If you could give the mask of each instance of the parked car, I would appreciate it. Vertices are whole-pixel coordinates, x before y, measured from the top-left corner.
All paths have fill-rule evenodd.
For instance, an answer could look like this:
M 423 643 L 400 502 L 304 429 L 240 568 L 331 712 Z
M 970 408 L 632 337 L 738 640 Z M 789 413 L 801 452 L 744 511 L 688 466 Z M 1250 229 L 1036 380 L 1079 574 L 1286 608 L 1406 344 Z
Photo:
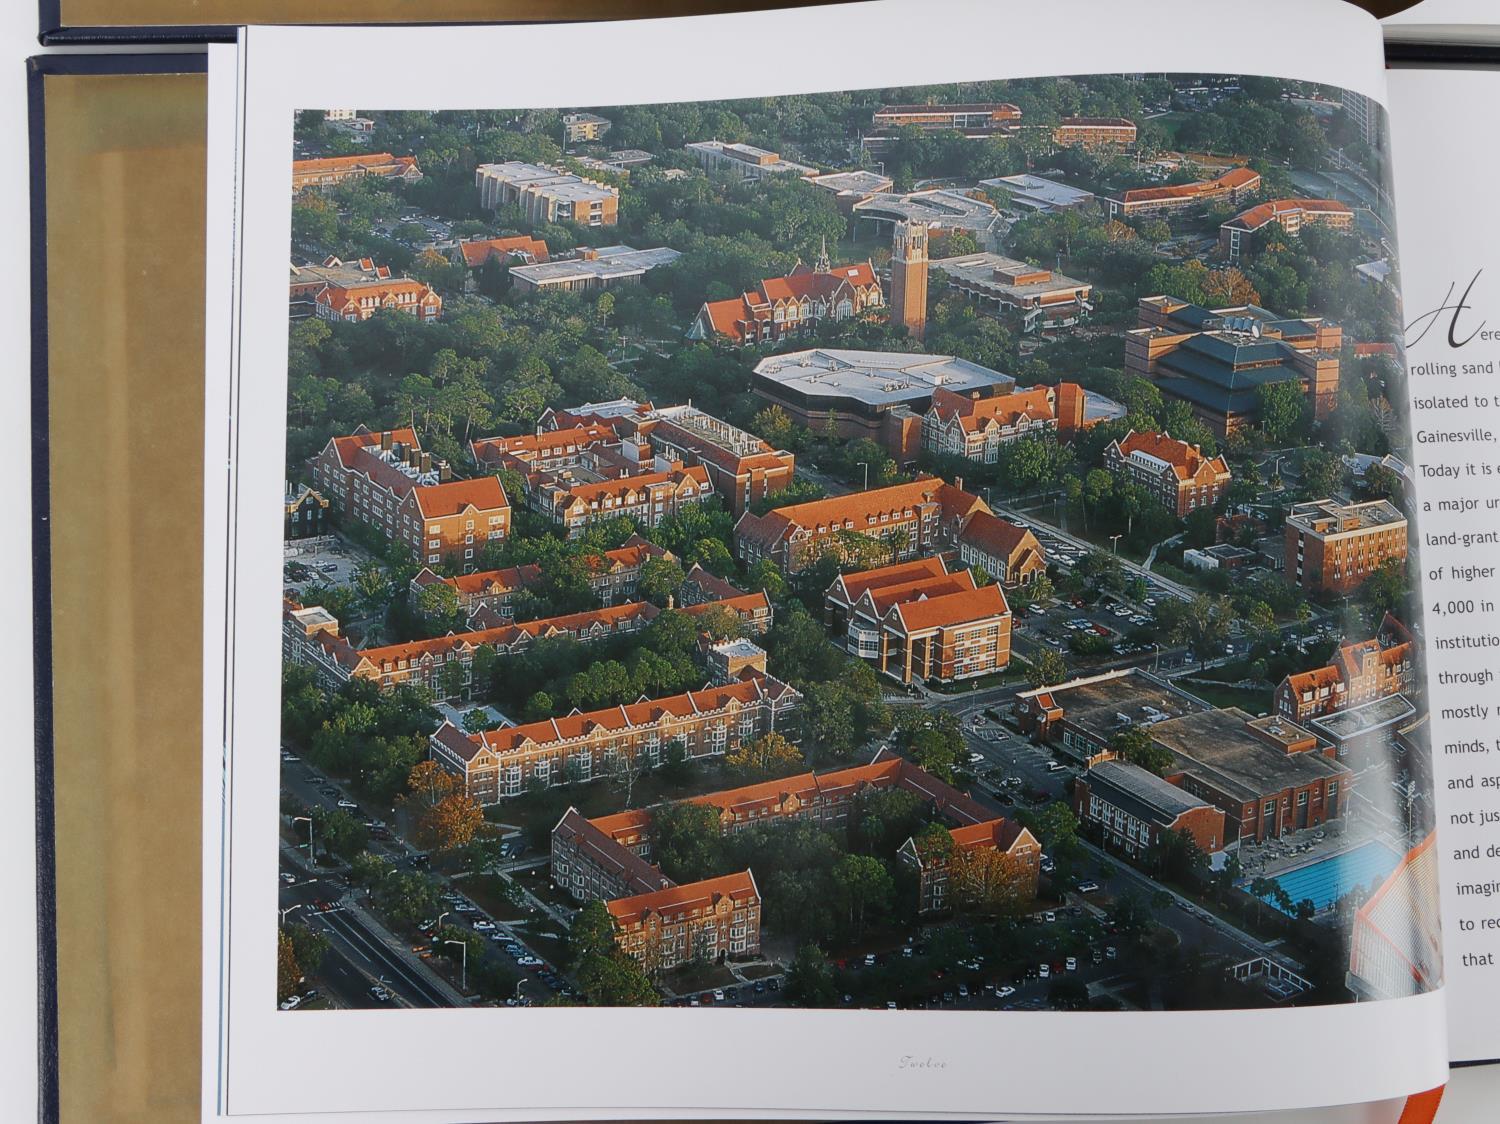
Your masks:
M 473 922 L 472 927 L 476 932 L 494 932 L 497 928 L 494 922 L 481 918 Z
M 1038 967 L 1038 977 L 1044 979 L 1050 978 L 1051 974 L 1051 966 L 1047 963 L 1041 963 Z
M 1100 887 L 1098 883 L 1091 881 L 1085 881 L 1079 883 L 1077 887 L 1078 892 L 1082 894 L 1089 894 L 1099 891 Z
M 1076 957 L 1070 956 L 1066 958 L 1064 966 L 1066 971 L 1072 972 L 1077 970 L 1078 965 Z
M 281 1011 L 288 1011 L 296 1009 L 302 1002 L 302 996 L 294 994 L 290 996 L 277 1005 Z

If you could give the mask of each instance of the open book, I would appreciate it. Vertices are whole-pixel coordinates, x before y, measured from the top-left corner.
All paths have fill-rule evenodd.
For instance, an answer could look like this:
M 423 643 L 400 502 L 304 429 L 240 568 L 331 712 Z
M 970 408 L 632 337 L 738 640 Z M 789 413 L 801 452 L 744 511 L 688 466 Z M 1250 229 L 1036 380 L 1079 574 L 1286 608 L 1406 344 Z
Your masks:
M 1482 214 L 1493 154 L 1453 135 L 1493 88 L 1488 77 L 1397 75 L 1418 108 L 1393 145 L 1379 25 L 1339 3 L 892 3 L 609 25 L 251 30 L 213 53 L 208 396 L 207 584 L 205 1112 L 283 1118 L 346 1111 L 426 1119 L 1173 1114 L 1312 1106 L 1396 1097 L 1442 1084 L 1449 1063 L 1494 1057 L 1495 839 L 1492 598 L 1500 524 Z

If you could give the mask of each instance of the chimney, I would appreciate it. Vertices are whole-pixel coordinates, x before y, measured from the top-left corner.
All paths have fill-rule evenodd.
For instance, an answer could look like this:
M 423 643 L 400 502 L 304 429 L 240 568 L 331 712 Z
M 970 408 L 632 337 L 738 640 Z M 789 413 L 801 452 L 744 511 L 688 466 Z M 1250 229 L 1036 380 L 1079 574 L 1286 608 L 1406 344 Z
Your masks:
M 964 486 L 964 480 L 962 476 L 955 476 L 954 485 L 958 490 L 962 491 Z
M 425 475 L 431 472 L 431 454 L 428 452 L 422 452 L 420 455 L 420 472 Z
M 444 483 L 449 482 L 452 478 L 451 468 L 449 464 L 446 460 L 441 460 L 438 465 L 439 481 Z
M 387 452 L 391 451 L 392 445 L 392 434 L 389 430 L 381 432 L 380 447 L 382 452 Z

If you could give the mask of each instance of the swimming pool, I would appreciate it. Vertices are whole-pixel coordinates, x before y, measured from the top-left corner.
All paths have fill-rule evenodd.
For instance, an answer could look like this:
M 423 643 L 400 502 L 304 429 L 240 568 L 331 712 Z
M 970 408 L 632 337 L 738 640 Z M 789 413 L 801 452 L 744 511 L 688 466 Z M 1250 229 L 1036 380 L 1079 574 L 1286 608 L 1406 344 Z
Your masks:
M 1373 882 L 1382 881 L 1398 864 L 1400 856 L 1380 842 L 1372 841 L 1338 854 L 1285 872 L 1272 879 L 1289 895 L 1293 908 L 1290 912 L 1294 915 L 1296 903 L 1310 898 L 1320 913 L 1352 889 L 1369 888 Z

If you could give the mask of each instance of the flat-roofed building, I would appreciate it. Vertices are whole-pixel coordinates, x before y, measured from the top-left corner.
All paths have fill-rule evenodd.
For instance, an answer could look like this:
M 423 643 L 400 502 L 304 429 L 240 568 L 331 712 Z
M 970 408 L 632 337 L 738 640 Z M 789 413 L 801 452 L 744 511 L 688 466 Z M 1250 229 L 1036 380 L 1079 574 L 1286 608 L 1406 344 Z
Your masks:
M 512 286 L 519 293 L 542 291 L 572 291 L 591 292 L 637 283 L 651 270 L 674 263 L 683 255 L 678 251 L 666 247 L 640 250 L 624 245 L 585 249 L 578 257 L 510 267 Z
M 1210 310 L 1164 294 L 1140 298 L 1138 305 L 1138 327 L 1125 333 L 1124 370 L 1154 382 L 1164 395 L 1184 401 L 1215 434 L 1221 437 L 1260 420 L 1262 386 L 1294 381 L 1310 401 L 1315 420 L 1325 419 L 1336 406 L 1340 372 L 1341 326 L 1319 317 L 1285 318 L 1253 304 Z
M 845 439 L 867 437 L 883 445 L 899 463 L 914 461 L 920 449 L 922 421 L 939 389 L 966 396 L 979 398 L 1008 393 L 1015 387 L 1015 378 L 954 356 L 819 348 L 765 357 L 753 369 L 751 385 L 755 395 L 785 408 L 797 423 L 817 433 L 833 432 Z
M 1208 705 L 1140 669 L 1122 669 L 1018 693 L 1013 712 L 1022 731 L 1037 741 L 1057 747 L 1066 755 L 1088 766 L 1117 757 L 1113 745 L 1116 735 L 1127 729 L 1152 726 L 1163 721 L 1207 710 Z
M 1350 800 L 1354 774 L 1334 758 L 1334 748 L 1310 730 L 1275 715 L 1257 719 L 1237 708 L 1221 708 L 1157 722 L 1149 730 L 1152 741 L 1173 753 L 1173 763 L 1165 772 L 1166 779 L 1225 811 L 1228 838 L 1261 842 L 1339 818 Z
M 430 757 L 463 782 L 465 794 L 487 806 L 522 794 L 532 780 L 549 787 L 604 775 L 619 757 L 642 755 L 653 767 L 664 760 L 668 747 L 680 742 L 691 762 L 722 755 L 730 749 L 773 731 L 793 733 L 789 720 L 802 699 L 796 690 L 770 676 L 752 676 L 737 683 L 580 713 L 470 735 L 447 721 L 429 738 Z
M 843 535 L 861 536 L 881 543 L 893 561 L 904 560 L 954 545 L 963 526 L 975 512 L 989 510 L 981 499 L 935 477 L 923 477 L 911 482 L 772 509 L 763 516 L 746 511 L 735 524 L 734 533 L 738 555 L 748 566 L 766 557 L 788 574 L 800 573 L 827 552 L 840 553 Z
M 853 203 L 874 194 L 891 191 L 894 182 L 892 178 L 882 173 L 864 169 L 850 171 L 829 173 L 809 178 L 809 182 L 833 194 L 841 207 L 846 212 L 852 209 Z
M 949 284 L 986 312 L 1012 324 L 1024 334 L 1052 331 L 1086 322 L 1093 309 L 1091 284 L 1048 269 L 993 253 L 980 253 L 933 260 L 931 267 L 945 276 Z
M 914 125 L 924 131 L 943 131 L 1002 126 L 1020 121 L 1023 115 L 1020 107 L 1010 103 L 990 102 L 982 103 L 885 105 L 874 111 L 871 119 L 872 129 L 892 130 Z
M 754 180 L 774 175 L 792 175 L 810 177 L 818 174 L 818 169 L 782 158 L 780 154 L 748 144 L 711 141 L 689 142 L 685 147 L 705 170 Z
M 1161 505 L 1178 518 L 1184 518 L 1197 508 L 1214 506 L 1229 485 L 1232 476 L 1223 456 L 1206 457 L 1199 446 L 1172 438 L 1169 434 L 1131 430 L 1123 437 L 1112 442 L 1103 453 L 1104 467 L 1113 474 L 1130 480 L 1140 485 Z
M 1137 136 L 1137 127 L 1133 121 L 1120 117 L 1099 117 L 1073 116 L 1062 118 L 1052 129 L 1052 142 L 1061 147 L 1078 146 L 1090 151 L 1122 150 L 1134 144 Z
M 923 420 L 921 435 L 923 449 L 938 455 L 953 456 L 988 464 L 997 463 L 1002 446 L 1023 438 L 1051 435 L 1060 438 L 1070 438 L 1084 429 L 1086 396 L 1079 384 L 1061 383 L 1055 386 L 1040 386 L 987 397 L 975 398 L 937 388 Z
M 855 218 L 895 227 L 905 223 L 921 223 L 931 231 L 964 230 L 974 234 L 982 244 L 988 243 L 999 222 L 999 214 L 993 204 L 956 190 L 942 189 L 926 189 L 905 193 L 879 192 L 868 195 L 853 204 L 851 212 Z
M 1261 175 L 1248 168 L 1233 168 L 1211 179 L 1175 185 L 1131 189 L 1105 198 L 1104 203 L 1109 219 L 1132 219 L 1199 209 L 1220 201 L 1236 204 L 1261 188 Z
M 347 180 L 371 176 L 381 179 L 405 182 L 412 182 L 421 178 L 422 174 L 413 156 L 395 156 L 387 152 L 380 152 L 293 161 L 292 190 L 294 194 L 304 189 L 336 185 Z
M 574 112 L 562 115 L 563 136 L 564 144 L 569 145 L 598 141 L 611 129 L 612 121 L 599 115 L 587 112 Z
M 1354 216 L 1351 207 L 1336 200 L 1312 198 L 1283 198 L 1268 201 L 1247 209 L 1221 225 L 1219 237 L 1219 249 L 1232 261 L 1238 261 L 1252 238 L 1274 223 L 1289 235 L 1296 235 L 1303 227 L 1318 226 L 1339 230 L 1352 229 Z
M 1390 560 L 1404 565 L 1408 551 L 1408 521 L 1389 500 L 1375 500 L 1345 505 L 1333 498 L 1294 504 L 1288 512 L 1284 528 L 1285 550 L 1285 575 L 1288 582 L 1310 592 L 1347 595 L 1360 588 L 1377 569 Z
M 1027 211 L 1046 214 L 1069 210 L 1086 210 L 1094 204 L 1095 196 L 1092 192 L 1071 187 L 1058 181 L 1026 173 L 978 181 L 979 187 L 988 191 L 993 202 Z
M 1133 857 L 1142 856 L 1169 834 L 1185 832 L 1202 852 L 1210 855 L 1222 849 L 1227 841 L 1224 811 L 1146 770 L 1123 761 L 1105 761 L 1090 768 L 1074 782 L 1072 801 L 1075 814 L 1083 826 L 1096 829 L 1106 844 Z
M 477 166 L 475 174 L 480 208 L 491 211 L 510 206 L 517 207 L 529 223 L 571 222 L 586 226 L 611 226 L 617 223 L 619 189 L 551 166 L 510 161 Z

